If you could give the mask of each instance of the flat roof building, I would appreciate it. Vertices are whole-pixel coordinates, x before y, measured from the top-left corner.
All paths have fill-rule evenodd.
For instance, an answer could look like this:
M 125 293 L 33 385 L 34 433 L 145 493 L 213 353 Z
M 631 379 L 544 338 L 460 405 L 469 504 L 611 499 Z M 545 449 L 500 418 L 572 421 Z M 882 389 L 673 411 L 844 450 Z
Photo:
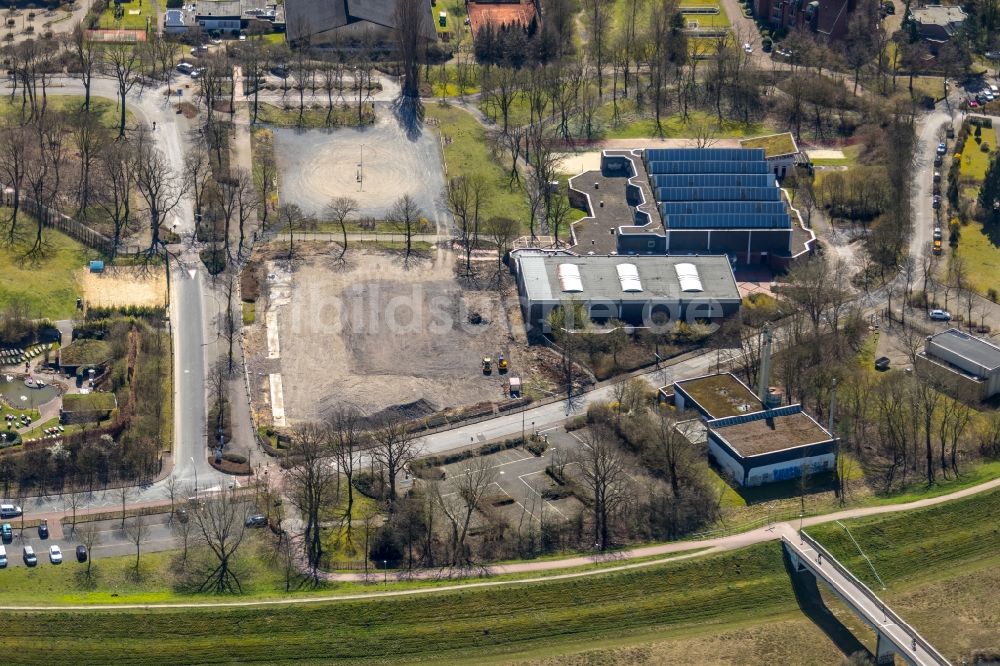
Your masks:
M 795 478 L 803 474 L 829 472 L 835 469 L 837 440 L 796 404 L 767 408 L 748 386 L 730 373 L 719 373 L 678 381 L 672 385 L 674 405 L 681 410 L 690 409 L 698 412 L 704 421 L 709 455 L 719 467 L 741 486 L 753 486 Z M 661 396 L 668 397 L 668 386 L 660 390 Z
M 927 6 L 911 8 L 909 12 L 909 18 L 915 25 L 917 34 L 923 39 L 931 43 L 932 47 L 948 41 L 961 27 L 968 16 L 960 6 L 928 5 Z
M 1000 393 L 1000 347 L 987 340 L 966 333 L 953 328 L 931 336 L 926 339 L 924 351 L 917 356 L 916 364 L 919 371 L 928 373 L 957 398 L 970 402 L 980 402 Z
M 557 307 L 572 301 L 583 303 L 590 318 L 596 320 L 619 319 L 634 325 L 650 325 L 670 322 L 720 319 L 738 311 L 741 299 L 729 261 L 725 256 L 579 256 L 566 252 L 552 252 L 533 250 L 517 250 L 513 254 L 516 275 L 526 324 L 547 328 L 549 315 Z
M 389 42 L 390 33 L 398 27 L 396 21 L 396 10 L 399 0 L 286 0 L 285 7 L 288 40 L 294 43 L 308 42 L 314 45 L 325 42 L 364 39 L 366 32 L 385 43 Z M 428 41 L 434 41 L 438 38 L 433 22 L 430 2 L 425 2 L 419 27 L 421 36 Z

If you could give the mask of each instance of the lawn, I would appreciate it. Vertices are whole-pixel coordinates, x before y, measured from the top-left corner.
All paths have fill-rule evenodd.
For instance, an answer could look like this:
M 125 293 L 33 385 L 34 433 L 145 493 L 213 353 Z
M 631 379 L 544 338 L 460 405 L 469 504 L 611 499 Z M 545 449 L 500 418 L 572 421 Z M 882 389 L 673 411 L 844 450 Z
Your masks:
M 968 272 L 968 278 L 974 288 L 981 294 L 986 294 L 989 289 L 994 289 L 1000 292 L 1000 249 L 984 231 L 982 223 L 975 221 L 972 221 L 961 227 L 961 236 L 957 251 L 959 256 L 964 259 L 967 266 L 972 266 L 977 269 Z
M 102 29 L 134 29 L 145 30 L 147 26 L 147 17 L 155 28 L 157 21 L 157 3 L 153 0 L 146 0 L 145 5 L 142 0 L 128 0 L 120 3 L 123 13 L 121 19 L 115 19 L 115 2 L 108 3 L 108 7 L 100 16 L 98 27 Z
M 961 163 L 960 168 L 962 183 L 970 183 L 981 184 L 985 178 L 990 159 L 990 153 L 982 151 L 980 145 L 975 142 L 972 132 L 966 141 L 961 156 Z M 996 149 L 996 132 L 990 128 L 983 128 L 981 140 L 990 146 L 991 151 Z
M 613 105 L 609 101 L 597 110 L 595 121 L 601 129 L 603 138 L 631 139 L 657 137 L 669 138 L 690 137 L 703 128 L 714 134 L 714 138 L 750 138 L 772 133 L 771 129 L 760 123 L 745 124 L 737 121 L 725 119 L 720 123 L 715 115 L 702 111 L 692 110 L 686 121 L 678 114 L 661 117 L 661 132 L 657 131 L 652 108 L 644 108 L 641 112 L 637 112 L 634 105 L 634 100 L 619 100 L 620 120 L 617 126 L 613 120 Z
M 258 121 L 275 127 L 312 128 L 359 126 L 356 107 L 346 107 L 338 106 L 330 114 L 327 107 L 311 107 L 307 105 L 300 113 L 294 93 L 287 99 L 292 108 L 283 108 L 262 102 L 258 106 Z M 374 109 L 372 103 L 365 103 L 362 114 L 366 124 L 374 121 Z
M 515 183 L 514 188 L 508 188 L 508 172 L 486 146 L 485 130 L 481 124 L 467 112 L 455 106 L 443 106 L 436 102 L 428 102 L 426 106 L 426 117 L 437 122 L 440 134 L 448 140 L 443 147 L 447 178 L 462 176 L 479 176 L 486 184 L 486 197 L 481 216 L 483 220 L 496 216 L 514 217 L 526 227 L 530 216 L 527 201 L 522 188 Z
M 20 299 L 26 303 L 29 316 L 57 320 L 71 318 L 76 310 L 76 298 L 82 294 L 73 273 L 86 264 L 89 259 L 97 257 L 97 253 L 88 249 L 66 236 L 51 229 L 45 229 L 43 237 L 47 245 L 44 255 L 31 261 L 26 261 L 21 258 L 27 247 L 23 242 L 0 253 L 0 274 L 3 278 L 0 282 L 0 309 L 7 307 L 14 301 Z M 35 223 L 21 211 L 19 215 L 19 227 L 25 234 Z M 6 220 L 9 216 L 9 209 L 0 209 L 0 218 Z
M 67 612 L 3 613 L 5 647 L 24 661 L 73 659 L 75 663 L 127 663 L 142 653 L 145 663 L 174 663 L 195 657 L 202 662 L 270 660 L 350 660 L 359 662 L 481 660 L 524 653 L 560 655 L 571 649 L 683 637 L 698 633 L 716 635 L 735 626 L 764 632 L 774 623 L 802 617 L 777 541 L 725 553 L 593 576 L 420 595 L 270 607 L 234 607 L 230 609 Z M 989 574 L 997 565 L 998 534 L 993 519 L 1000 507 L 1000 491 L 918 511 L 853 521 L 847 523 L 889 586 L 888 599 L 903 598 L 897 610 L 906 616 L 914 601 L 909 591 L 925 579 L 979 573 L 979 587 L 995 585 Z M 97 560 L 98 581 L 109 591 L 81 592 L 81 568 L 74 563 L 0 572 L 5 579 L 5 598 L 12 602 L 39 601 L 39 596 L 69 602 L 177 599 L 176 592 L 161 592 L 171 555 L 143 555 L 143 574 L 137 581 L 128 572 L 132 558 Z M 864 579 L 867 566 L 841 528 L 832 523 L 808 530 Z M 245 577 L 249 597 L 271 596 L 284 586 L 279 570 L 256 562 Z M 966 608 L 965 620 L 991 610 L 992 597 L 986 593 L 975 608 Z M 916 625 L 932 642 L 946 638 L 937 624 Z M 789 646 L 767 659 L 781 662 L 799 648 Z M 872 635 L 845 617 L 859 638 L 869 643 Z M 979 637 L 977 648 L 996 638 L 987 633 Z M 342 585 L 336 591 L 355 591 L 358 586 Z
M 682 0 L 680 4 L 683 17 L 686 25 L 694 21 L 698 22 L 698 28 L 722 28 L 730 26 L 730 22 L 724 8 L 715 0 Z M 684 7 L 718 7 L 719 11 L 717 14 L 696 14 L 684 13 Z

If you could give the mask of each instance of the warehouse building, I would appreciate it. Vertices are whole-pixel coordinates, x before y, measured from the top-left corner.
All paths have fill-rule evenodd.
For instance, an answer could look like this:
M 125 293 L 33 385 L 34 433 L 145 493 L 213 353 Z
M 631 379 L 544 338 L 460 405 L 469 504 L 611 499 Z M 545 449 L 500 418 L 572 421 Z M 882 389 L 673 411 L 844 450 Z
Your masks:
M 1000 393 L 1000 347 L 990 342 L 955 329 L 950 329 L 926 338 L 924 351 L 916 357 L 917 370 L 934 379 L 954 397 L 969 402 L 980 402 Z
M 518 250 L 512 253 L 525 321 L 530 326 L 541 326 L 546 333 L 549 316 L 555 308 L 572 301 L 583 303 L 590 318 L 597 321 L 618 319 L 637 326 L 659 325 L 678 321 L 719 320 L 738 311 L 741 299 L 729 261 L 725 256 L 676 257 L 654 256 L 621 257 L 617 256 L 578 256 L 568 252 L 550 252 L 535 250 Z
M 741 486 L 754 486 L 796 478 L 804 474 L 831 472 L 835 469 L 837 448 L 836 439 L 813 419 L 802 411 L 801 405 L 780 406 L 780 394 L 768 391 L 766 404 L 745 384 L 730 373 L 719 373 L 676 382 L 659 390 L 661 399 L 671 401 L 680 410 L 694 410 L 701 416 L 704 423 L 709 456 L 719 468 Z

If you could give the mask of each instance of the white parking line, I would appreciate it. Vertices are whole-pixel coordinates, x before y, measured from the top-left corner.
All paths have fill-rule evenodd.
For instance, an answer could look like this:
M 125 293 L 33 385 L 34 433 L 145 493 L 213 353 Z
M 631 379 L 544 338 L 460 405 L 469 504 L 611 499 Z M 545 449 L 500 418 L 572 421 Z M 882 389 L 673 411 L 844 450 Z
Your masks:
M 553 505 L 547 500 L 536 490 L 529 484 L 525 481 L 524 477 L 542 473 L 544 473 L 544 470 L 524 474 L 518 477 L 525 486 L 533 493 L 541 498 L 544 505 L 548 505 L 553 510 L 565 519 L 567 519 L 567 516 L 561 512 L 558 508 Z

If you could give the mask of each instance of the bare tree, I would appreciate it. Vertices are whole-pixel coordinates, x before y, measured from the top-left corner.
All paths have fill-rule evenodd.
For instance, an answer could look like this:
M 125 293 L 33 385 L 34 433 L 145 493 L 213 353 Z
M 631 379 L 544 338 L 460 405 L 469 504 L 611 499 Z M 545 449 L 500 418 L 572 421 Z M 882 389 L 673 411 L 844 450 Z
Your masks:
M 246 532 L 246 520 L 249 510 L 248 505 L 237 497 L 233 491 L 223 490 L 216 496 L 203 503 L 193 515 L 192 519 L 197 532 L 216 559 L 216 564 L 205 577 L 199 587 L 199 591 L 211 590 L 217 593 L 232 592 L 242 592 L 242 587 L 233 566 L 234 556 L 244 540 Z
M 104 148 L 101 157 L 97 162 L 97 171 L 96 175 L 98 186 L 94 192 L 97 206 L 102 209 L 112 223 L 113 232 L 112 237 L 113 245 L 112 252 L 116 253 L 132 221 L 132 196 L 135 183 L 135 167 L 136 153 L 134 144 L 127 139 L 120 139 Z
M 418 440 L 415 435 L 407 430 L 405 422 L 389 418 L 385 418 L 373 431 L 374 446 L 371 450 L 371 454 L 374 460 L 381 464 L 388 478 L 390 505 L 394 505 L 397 499 L 396 482 L 396 475 L 418 455 Z
M 480 508 L 489 487 L 495 482 L 496 472 L 487 457 L 476 457 L 464 474 L 453 481 L 453 492 L 443 495 L 440 484 L 435 485 L 435 497 L 449 524 L 449 563 L 453 566 L 472 564 L 472 560 L 466 542 L 472 517 L 476 510 Z
M 116 80 L 119 105 L 119 137 L 124 137 L 126 128 L 126 100 L 129 93 L 140 80 L 142 75 L 142 62 L 140 56 L 140 51 L 131 44 L 123 43 L 111 43 L 102 46 L 102 72 Z
M 86 32 L 81 22 L 74 29 L 70 40 L 76 63 L 76 71 L 80 77 L 84 88 L 84 97 L 83 110 L 90 112 L 91 85 L 94 69 L 100 65 L 101 52 L 97 42 L 86 38 Z
M 175 514 L 175 505 L 176 499 L 180 491 L 179 483 L 174 475 L 172 474 L 167 477 L 164 485 L 170 500 L 170 522 L 173 522 Z
M 324 551 L 321 536 L 321 518 L 324 511 L 332 505 L 336 498 L 334 485 L 337 475 L 336 467 L 331 464 L 334 453 L 330 439 L 321 425 L 308 423 L 295 428 L 292 438 L 292 453 L 295 461 L 286 474 L 289 499 L 301 512 L 305 524 L 303 537 L 307 560 L 313 581 L 318 584 L 318 573 Z
M 424 39 L 422 35 L 427 13 L 425 0 L 398 0 L 396 4 L 395 13 L 397 55 L 400 61 L 403 84 L 402 93 L 404 97 L 416 98 L 419 93 L 419 74 L 425 48 Z
M 471 274 L 471 253 L 478 240 L 480 228 L 480 211 L 484 202 L 485 184 L 482 178 L 474 175 L 456 177 L 451 179 L 446 186 L 444 196 L 447 205 L 455 220 L 465 252 L 467 274 Z
M 411 255 L 412 247 L 412 238 L 415 232 L 419 230 L 420 220 L 423 216 L 423 212 L 409 194 L 403 194 L 392 206 L 387 215 L 387 220 L 403 233 L 405 237 L 405 259 L 408 260 Z M 411 0 L 403 0 L 408 2 Z
M 117 490 L 117 494 L 121 502 L 121 524 L 120 529 L 125 530 L 126 510 L 126 504 L 128 500 L 132 495 L 132 490 L 131 486 L 125 485 L 121 485 Z
M 361 444 L 361 431 L 360 414 L 356 409 L 349 407 L 338 407 L 330 416 L 327 421 L 329 435 L 339 471 L 345 478 L 347 489 L 347 504 L 344 511 L 343 521 L 346 527 L 348 541 L 350 541 L 354 499 L 353 488 L 353 481 L 355 469 L 359 463 Z
M 125 529 L 125 532 L 129 542 L 135 546 L 136 558 L 134 568 L 135 573 L 137 576 L 139 572 L 141 544 L 148 538 L 148 528 L 144 515 L 136 515 Z
M 150 245 L 147 251 L 147 257 L 151 257 L 158 251 L 160 243 L 160 226 L 179 204 L 183 198 L 186 190 L 185 184 L 174 171 L 164 155 L 146 135 L 140 135 L 135 168 L 135 181 L 137 189 L 145 204 L 149 217 L 151 236 Z
M 505 217 L 493 217 L 488 220 L 486 224 L 486 230 L 490 238 L 496 247 L 497 255 L 497 270 L 498 280 L 502 272 L 502 262 L 504 257 L 509 250 L 511 242 L 517 237 L 517 233 L 519 226 L 517 221 L 511 218 Z
M 624 455 L 611 434 L 597 429 L 589 429 L 583 437 L 584 445 L 579 453 L 579 461 L 584 481 L 590 493 L 589 499 L 593 511 L 595 547 L 601 550 L 606 550 L 610 543 L 611 531 L 610 522 L 614 513 L 625 502 L 627 477 L 625 470 Z
M 206 192 L 211 181 L 210 155 L 203 144 L 197 142 L 185 154 L 183 176 L 192 192 L 195 211 L 196 222 L 200 226 Z M 196 236 L 199 230 L 196 229 Z
M 338 260 L 342 260 L 346 253 L 348 244 L 348 239 L 346 225 L 347 218 L 358 211 L 359 205 L 356 199 L 346 196 L 338 196 L 331 201 L 327 207 L 328 214 L 336 220 L 341 228 L 343 241 L 340 255 L 338 256 Z
M 94 547 L 100 542 L 100 533 L 95 524 L 87 522 L 78 529 L 74 528 L 73 537 L 78 540 L 86 548 L 88 556 L 86 573 L 89 579 L 94 558 Z
M 188 554 L 191 536 L 193 531 L 194 524 L 188 515 L 185 516 L 176 521 L 172 522 L 171 527 L 173 532 L 180 540 L 182 548 L 181 557 L 181 563 L 183 567 L 186 567 L 188 559 Z

